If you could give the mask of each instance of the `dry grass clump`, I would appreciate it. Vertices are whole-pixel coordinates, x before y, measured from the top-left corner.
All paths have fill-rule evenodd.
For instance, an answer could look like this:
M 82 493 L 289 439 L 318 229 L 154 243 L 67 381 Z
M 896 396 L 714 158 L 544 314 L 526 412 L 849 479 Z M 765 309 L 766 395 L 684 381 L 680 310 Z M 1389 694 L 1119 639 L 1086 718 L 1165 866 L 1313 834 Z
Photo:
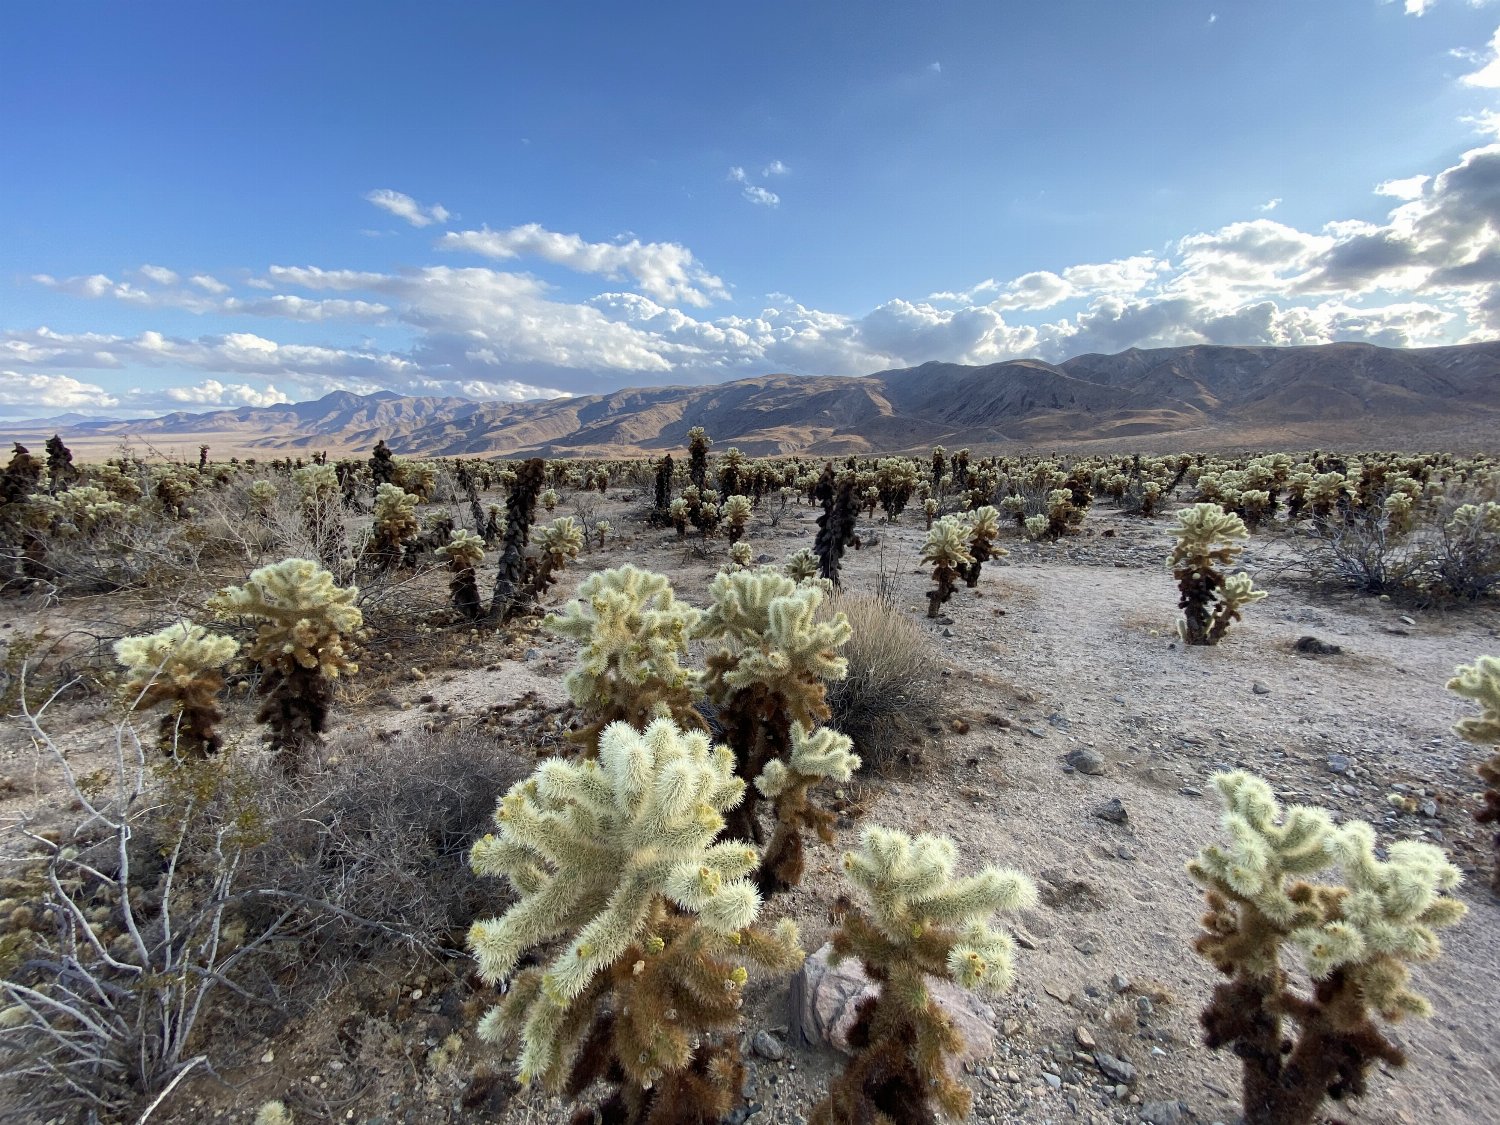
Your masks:
M 468 871 L 468 849 L 486 831 L 500 796 L 529 772 L 529 766 L 477 732 L 414 732 L 390 741 L 337 747 L 341 755 L 327 770 L 278 788 L 267 800 L 276 830 L 251 859 L 244 884 L 261 889 L 271 908 L 298 907 L 306 964 L 342 964 L 393 950 L 439 956 L 461 948 L 462 936 L 480 906 L 494 907 L 494 889 L 479 885 Z
M 848 595 L 837 598 L 835 608 L 847 614 L 853 633 L 842 651 L 848 662 L 847 678 L 829 684 L 828 701 L 832 714 L 830 725 L 853 739 L 855 750 L 869 767 L 882 771 L 911 762 L 911 746 L 928 728 L 939 722 L 938 688 L 939 662 L 923 627 L 889 601 L 866 595 Z

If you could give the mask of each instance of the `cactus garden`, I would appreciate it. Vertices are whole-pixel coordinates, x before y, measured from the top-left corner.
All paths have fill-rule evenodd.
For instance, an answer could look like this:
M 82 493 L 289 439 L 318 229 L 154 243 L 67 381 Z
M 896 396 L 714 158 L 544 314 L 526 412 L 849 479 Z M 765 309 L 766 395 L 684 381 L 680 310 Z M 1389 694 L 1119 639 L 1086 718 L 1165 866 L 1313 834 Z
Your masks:
M 3 469 L 0 511 L 0 1118 L 39 1122 L 784 1122 L 1409 1123 L 1500 1120 L 1500 604 L 1500 460 L 1442 453 L 1033 454 L 923 448 L 885 457 L 755 456 L 692 428 L 650 460 L 415 460 L 381 442 L 347 457 L 170 460 L 128 448 L 105 460 L 17 450 Z

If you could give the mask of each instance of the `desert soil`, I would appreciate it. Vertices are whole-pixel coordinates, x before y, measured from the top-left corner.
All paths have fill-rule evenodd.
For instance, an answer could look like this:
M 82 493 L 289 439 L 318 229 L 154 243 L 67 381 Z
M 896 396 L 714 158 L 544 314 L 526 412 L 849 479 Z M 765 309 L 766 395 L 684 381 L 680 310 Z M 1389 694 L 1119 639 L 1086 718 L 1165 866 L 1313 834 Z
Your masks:
M 1140 522 L 1098 506 L 1081 536 L 1048 546 L 1007 539 L 1010 558 L 986 565 L 978 590 L 960 590 L 937 623 L 925 618 L 925 577 L 915 572 L 923 533 L 918 511 L 894 525 L 861 521 L 866 547 L 845 557 L 844 588 L 869 593 L 885 573 L 927 631 L 942 669 L 944 729 L 925 740 L 918 765 L 898 777 L 861 777 L 849 790 L 841 842 L 852 843 L 862 822 L 947 834 L 959 844 L 964 872 L 991 862 L 1030 873 L 1043 901 L 1010 920 L 1021 942 L 1014 990 L 993 1003 L 998 1031 L 992 1054 L 967 1068 L 976 1120 L 1012 1122 L 1232 1122 L 1238 1117 L 1236 1060 L 1201 1046 L 1197 1018 L 1216 976 L 1190 949 L 1203 899 L 1183 864 L 1220 831 L 1210 775 L 1241 766 L 1269 778 L 1280 796 L 1376 823 L 1383 841 L 1409 837 L 1441 843 L 1466 872 L 1467 919 L 1445 935 L 1445 956 L 1416 974 L 1437 1015 L 1393 1029 L 1411 1059 L 1403 1072 L 1378 1071 L 1363 1102 L 1337 1107 L 1340 1120 L 1371 1123 L 1500 1121 L 1500 904 L 1488 889 L 1488 838 L 1472 821 L 1478 753 L 1449 730 L 1470 708 L 1444 688 L 1456 665 L 1500 650 L 1495 606 L 1426 610 L 1314 587 L 1288 571 L 1285 543 L 1259 534 L 1243 560 L 1269 594 L 1217 648 L 1186 648 L 1175 641 L 1175 588 L 1167 569 L 1168 521 Z M 474 1078 L 509 1066 L 473 1037 L 475 1001 L 461 960 L 448 967 L 371 965 L 264 1042 L 214 1044 L 229 1053 L 216 1078 L 194 1076 L 152 1115 L 155 1122 L 249 1121 L 262 1100 L 284 1098 L 300 1122 L 567 1121 L 569 1109 L 541 1092 Z M 556 744 L 569 715 L 561 679 L 572 659 L 571 643 L 535 631 L 465 640 L 461 662 L 386 674 L 382 690 L 348 690 L 329 750 L 355 754 L 373 738 L 423 726 L 476 726 L 497 732 L 497 754 Z M 746 1009 L 745 1032 L 770 1031 L 775 1042 L 753 1062 L 753 1123 L 803 1121 L 843 1058 L 796 1039 L 786 979 L 756 980 Z M 612 495 L 598 510 L 617 529 L 612 543 L 583 557 L 551 597 L 560 604 L 586 572 L 627 561 L 661 570 L 697 605 L 728 550 L 717 540 L 703 553 L 637 521 L 641 502 Z M 770 904 L 768 917 L 795 917 L 810 952 L 831 932 L 826 910 L 840 888 L 837 848 L 814 846 L 804 886 Z M 19 792 L 0 805 L 11 819 L 52 798 L 51 773 L 23 732 L 12 726 L 2 745 Z M 97 699 L 57 704 L 55 733 L 82 764 L 100 752 L 111 716 Z M 795 505 L 774 528 L 759 513 L 747 541 L 775 562 L 812 542 L 814 510 Z M 1310 657 L 1292 647 L 1305 634 L 1341 647 L 1340 655 Z M 1101 1072 L 1093 1051 L 1125 1061 L 1130 1082 Z M 1387 799 L 1395 791 L 1418 799 L 1418 813 L 1397 812 Z M 496 724 L 490 709 L 526 697 L 527 705 Z M 1097 815 L 1114 799 L 1125 809 L 1123 824 Z M 7 623 L 23 633 L 39 620 L 30 610 Z M 436 571 L 425 580 L 440 593 L 446 576 Z

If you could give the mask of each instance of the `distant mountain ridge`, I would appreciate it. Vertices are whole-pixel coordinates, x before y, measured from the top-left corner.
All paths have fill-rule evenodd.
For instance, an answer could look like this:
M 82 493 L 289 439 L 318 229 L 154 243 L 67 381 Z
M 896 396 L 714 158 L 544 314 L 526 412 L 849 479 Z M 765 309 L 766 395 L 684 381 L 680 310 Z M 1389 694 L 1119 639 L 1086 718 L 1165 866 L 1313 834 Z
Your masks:
M 404 455 L 559 456 L 628 456 L 682 449 L 688 429 L 702 424 L 719 445 L 734 444 L 750 455 L 899 452 L 941 444 L 979 448 L 1047 446 L 1198 447 L 1335 443 L 1410 445 L 1424 436 L 1489 448 L 1500 413 L 1500 345 L 1499 341 L 1436 348 L 1392 349 L 1353 343 L 1281 348 L 1201 345 L 1081 355 L 1055 365 L 1028 358 L 975 367 L 936 362 L 859 377 L 768 375 L 715 385 L 633 388 L 592 396 L 517 403 L 338 392 L 311 402 L 198 413 L 177 412 L 151 420 L 85 422 L 61 430 L 65 439 L 96 445 L 129 437 L 154 444 L 193 441 L 269 455 L 323 449 L 339 453 L 369 449 L 379 438 Z

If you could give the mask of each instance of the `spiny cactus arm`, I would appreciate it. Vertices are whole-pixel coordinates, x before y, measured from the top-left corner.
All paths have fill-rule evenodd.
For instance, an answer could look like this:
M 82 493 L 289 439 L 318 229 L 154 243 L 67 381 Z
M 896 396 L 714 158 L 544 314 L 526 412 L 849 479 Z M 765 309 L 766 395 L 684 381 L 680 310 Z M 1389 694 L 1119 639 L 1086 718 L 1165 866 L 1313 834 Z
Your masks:
M 810 733 L 801 722 L 793 722 L 791 729 L 791 754 L 785 763 L 778 759 L 769 763 L 755 782 L 757 789 L 768 798 L 776 798 L 792 784 L 801 781 L 812 784 L 825 780 L 847 782 L 861 765 L 861 758 L 852 752 L 852 739 L 830 728 L 818 728 Z
M 948 926 L 965 924 L 976 918 L 986 918 L 996 911 L 1009 911 L 1034 905 L 1037 900 L 1037 891 L 1031 880 L 1019 871 L 989 867 L 970 877 L 948 881 L 942 886 L 930 892 L 919 891 L 911 896 L 911 908 L 916 915 L 929 924 Z
M 485 547 L 484 539 L 463 529 L 455 529 L 450 534 L 449 542 L 436 550 L 435 554 L 446 559 L 454 569 L 475 568 L 483 560 Z
M 1229 613 L 1236 615 L 1242 607 L 1264 599 L 1268 592 L 1255 588 L 1251 576 L 1243 571 L 1227 577 L 1221 592 L 1221 597 L 1225 606 Z
M 189 687 L 194 681 L 225 666 L 238 652 L 240 644 L 231 638 L 210 632 L 204 627 L 187 620 L 181 620 L 155 633 L 122 638 L 113 646 L 116 657 L 130 677 L 124 690 L 138 695 L 159 679 L 167 689 Z
M 1454 676 L 1447 684 L 1448 689 L 1481 705 L 1481 715 L 1477 718 L 1464 718 L 1454 725 L 1455 732 L 1468 741 L 1478 744 L 1500 744 L 1500 658 L 1483 654 L 1471 665 L 1462 665 L 1456 668 Z

